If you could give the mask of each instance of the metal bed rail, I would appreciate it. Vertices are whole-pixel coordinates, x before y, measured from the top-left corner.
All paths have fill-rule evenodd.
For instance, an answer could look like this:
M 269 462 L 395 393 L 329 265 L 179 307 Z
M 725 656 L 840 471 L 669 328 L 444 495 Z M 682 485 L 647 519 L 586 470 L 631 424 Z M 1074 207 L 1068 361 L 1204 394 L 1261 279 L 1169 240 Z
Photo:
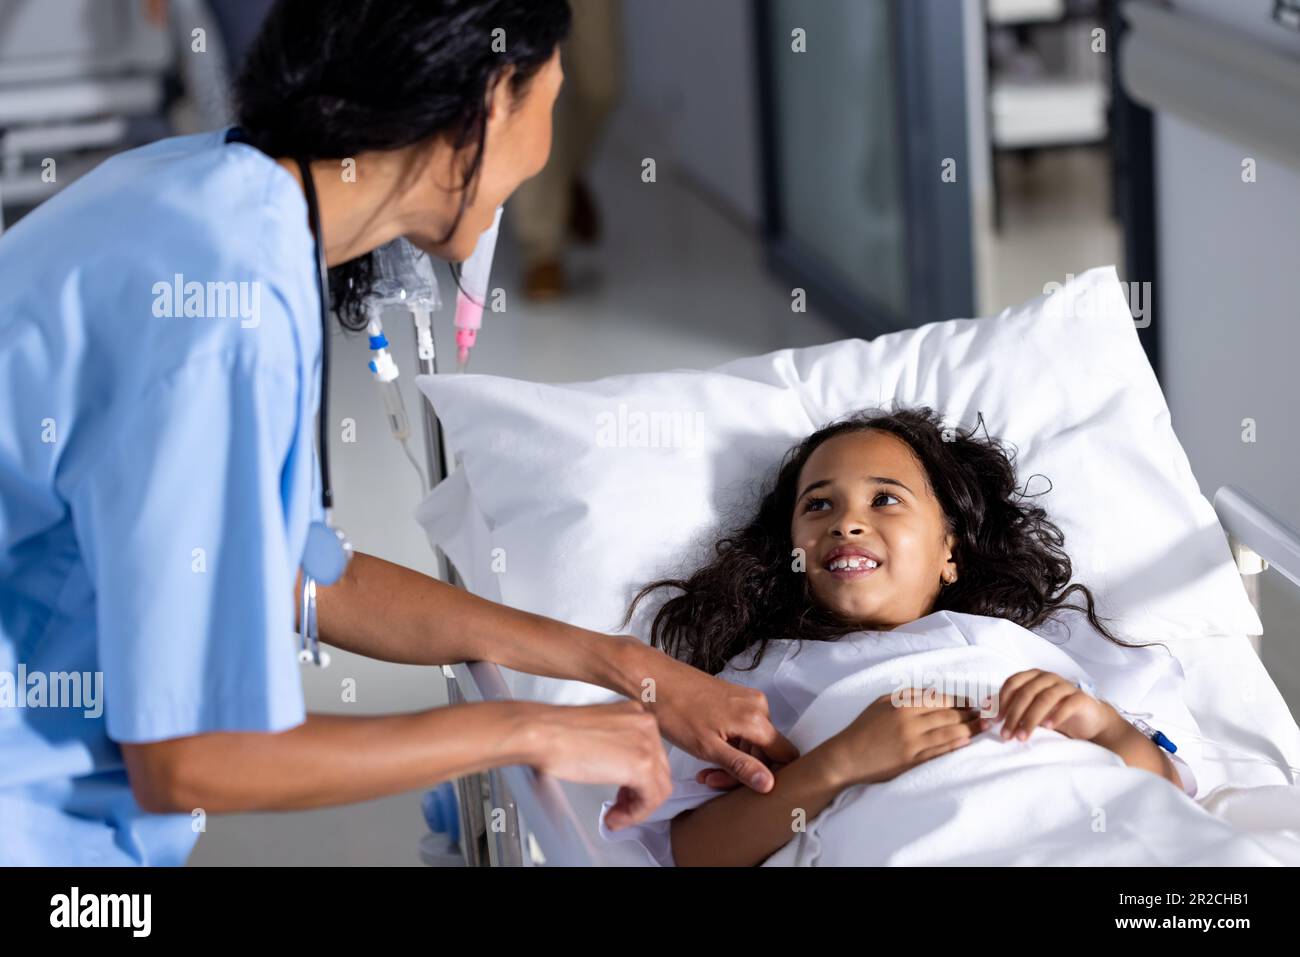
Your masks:
M 589 866 L 599 863 L 599 856 L 559 781 L 525 766 L 508 766 L 463 780 L 462 810 L 462 834 L 473 834 L 480 860 L 467 862 L 497 866 Z M 454 686 L 457 697 L 465 702 L 514 700 L 498 667 L 486 661 L 443 667 L 449 675 L 449 690 Z M 481 857 L 486 844 L 486 861 Z
M 599 863 L 601 858 L 579 821 L 578 815 L 559 782 L 526 766 L 509 766 L 463 777 L 455 781 L 462 851 L 469 866 L 587 866 Z M 449 704 L 515 700 L 499 668 L 491 662 L 472 662 L 443 667 Z M 441 426 L 429 401 L 421 399 L 426 472 L 431 487 L 446 478 L 449 473 Z M 457 588 L 465 585 L 446 555 L 432 542 L 441 578 Z M 422 374 L 437 375 L 436 354 L 418 361 Z M 418 334 L 413 326 L 417 355 L 419 351 Z
M 1234 560 L 1248 595 L 1257 612 L 1261 611 L 1260 574 L 1271 566 L 1295 587 L 1300 588 L 1300 534 L 1265 506 L 1236 486 L 1222 486 L 1216 491 L 1213 504 L 1217 517 L 1227 537 Z M 1258 654 L 1262 636 L 1249 636 Z

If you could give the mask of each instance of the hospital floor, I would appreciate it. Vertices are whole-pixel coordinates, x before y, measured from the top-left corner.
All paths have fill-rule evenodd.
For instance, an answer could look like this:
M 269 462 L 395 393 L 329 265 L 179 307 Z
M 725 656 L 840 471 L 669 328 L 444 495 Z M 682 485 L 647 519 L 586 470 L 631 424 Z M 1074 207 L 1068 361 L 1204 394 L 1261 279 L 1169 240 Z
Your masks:
M 569 381 L 678 367 L 704 368 L 736 358 L 786 347 L 814 345 L 843 337 L 836 327 L 815 312 L 791 313 L 789 288 L 767 274 L 758 237 L 661 168 L 658 183 L 641 183 L 638 159 L 611 142 L 596 159 L 591 182 L 604 213 L 605 235 L 600 246 L 575 252 L 570 261 L 574 290 L 568 298 L 544 305 L 528 304 L 519 292 L 521 267 L 507 227 L 498 249 L 492 283 L 506 290 L 506 312 L 486 315 L 470 371 L 541 381 Z M 418 477 L 387 430 L 381 401 L 365 365 L 369 358 L 364 337 L 336 334 L 331 387 L 331 419 L 355 419 L 355 442 L 331 442 L 337 521 L 359 549 L 431 574 L 437 571 L 431 548 L 411 515 L 422 494 Z M 190 860 L 190 865 L 419 865 L 418 842 L 424 832 L 419 791 L 356 805 L 302 812 L 211 817 Z M 385 664 L 333 649 L 329 669 L 303 668 L 308 711 L 357 714 L 403 712 L 446 704 L 445 684 L 439 669 Z M 392 323 L 386 329 L 401 369 L 405 402 L 416 427 L 419 406 L 412 380 L 414 349 L 409 325 Z M 438 348 L 453 341 L 447 309 L 435 319 Z M 438 267 L 444 295 L 451 286 L 444 267 Z
M 1068 275 L 1077 275 L 1094 266 L 1116 264 L 1124 275 L 1123 232 L 1111 213 L 1111 176 L 1107 154 L 1102 148 L 1082 147 L 1047 151 L 1028 158 L 1012 155 L 997 156 L 1001 177 L 1003 225 L 998 232 L 991 227 L 991 210 L 972 210 L 975 226 L 974 255 L 979 293 L 978 314 L 988 316 L 1042 294 L 1047 282 L 1065 283 Z

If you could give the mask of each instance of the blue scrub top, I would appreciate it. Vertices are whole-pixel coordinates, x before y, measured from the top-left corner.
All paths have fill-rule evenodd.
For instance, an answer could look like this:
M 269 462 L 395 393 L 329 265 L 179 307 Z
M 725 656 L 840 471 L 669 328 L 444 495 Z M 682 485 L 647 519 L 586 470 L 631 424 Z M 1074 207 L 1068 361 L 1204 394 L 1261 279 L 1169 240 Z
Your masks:
M 183 864 L 196 842 L 203 814 L 146 814 L 132 797 L 119 745 L 216 732 L 278 732 L 306 718 L 294 636 L 294 584 L 310 520 L 320 515 L 313 436 L 319 389 L 320 327 L 313 247 L 303 194 L 293 177 L 264 154 L 219 132 L 168 139 L 113 157 L 53 197 L 0 237 L 0 793 L 0 864 Z

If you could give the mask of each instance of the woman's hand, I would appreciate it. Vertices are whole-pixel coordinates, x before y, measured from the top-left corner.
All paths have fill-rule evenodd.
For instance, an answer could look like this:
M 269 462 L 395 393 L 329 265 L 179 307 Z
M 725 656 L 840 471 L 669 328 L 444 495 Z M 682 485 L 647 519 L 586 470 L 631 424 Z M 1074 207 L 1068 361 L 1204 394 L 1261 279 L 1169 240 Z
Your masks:
M 606 815 L 606 824 L 612 831 L 641 821 L 673 791 L 669 768 L 656 719 L 637 702 L 622 702 L 614 704 L 581 707 L 565 706 L 539 706 L 526 712 L 520 732 L 528 741 L 526 762 L 541 772 L 572 782 L 621 785 L 614 804 Z
M 798 752 L 771 723 L 766 697 L 759 691 L 718 679 L 637 641 L 638 659 L 633 666 L 641 677 L 642 699 L 658 720 L 661 733 L 678 748 L 719 767 L 711 769 L 714 786 L 727 787 L 739 782 L 765 794 L 776 782 L 770 766 L 788 763 L 798 758 Z M 653 685 L 645 685 L 645 679 L 653 679 Z
M 975 707 L 959 705 L 959 699 L 923 689 L 908 688 L 876 698 L 850 725 L 819 748 L 843 787 L 887 781 L 930 759 L 964 746 L 990 725 L 989 719 L 982 719 Z
M 1001 736 L 1005 739 L 1026 740 L 1036 727 L 1055 730 L 1071 738 L 1092 741 L 1105 734 L 1111 733 L 1123 719 L 1111 706 L 1093 697 L 1068 680 L 1054 673 L 1032 669 L 1011 675 L 1004 684 L 999 694 L 997 720 L 1004 721 Z

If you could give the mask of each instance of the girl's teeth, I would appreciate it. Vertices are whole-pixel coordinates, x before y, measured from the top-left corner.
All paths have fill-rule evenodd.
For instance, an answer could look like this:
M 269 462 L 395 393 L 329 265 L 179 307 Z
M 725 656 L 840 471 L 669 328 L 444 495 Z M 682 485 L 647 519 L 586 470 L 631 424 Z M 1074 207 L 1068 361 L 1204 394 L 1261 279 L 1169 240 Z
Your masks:
M 873 568 L 878 567 L 878 563 L 870 559 L 859 557 L 851 558 L 838 558 L 832 561 L 829 566 L 831 570 L 857 569 L 862 567 Z

